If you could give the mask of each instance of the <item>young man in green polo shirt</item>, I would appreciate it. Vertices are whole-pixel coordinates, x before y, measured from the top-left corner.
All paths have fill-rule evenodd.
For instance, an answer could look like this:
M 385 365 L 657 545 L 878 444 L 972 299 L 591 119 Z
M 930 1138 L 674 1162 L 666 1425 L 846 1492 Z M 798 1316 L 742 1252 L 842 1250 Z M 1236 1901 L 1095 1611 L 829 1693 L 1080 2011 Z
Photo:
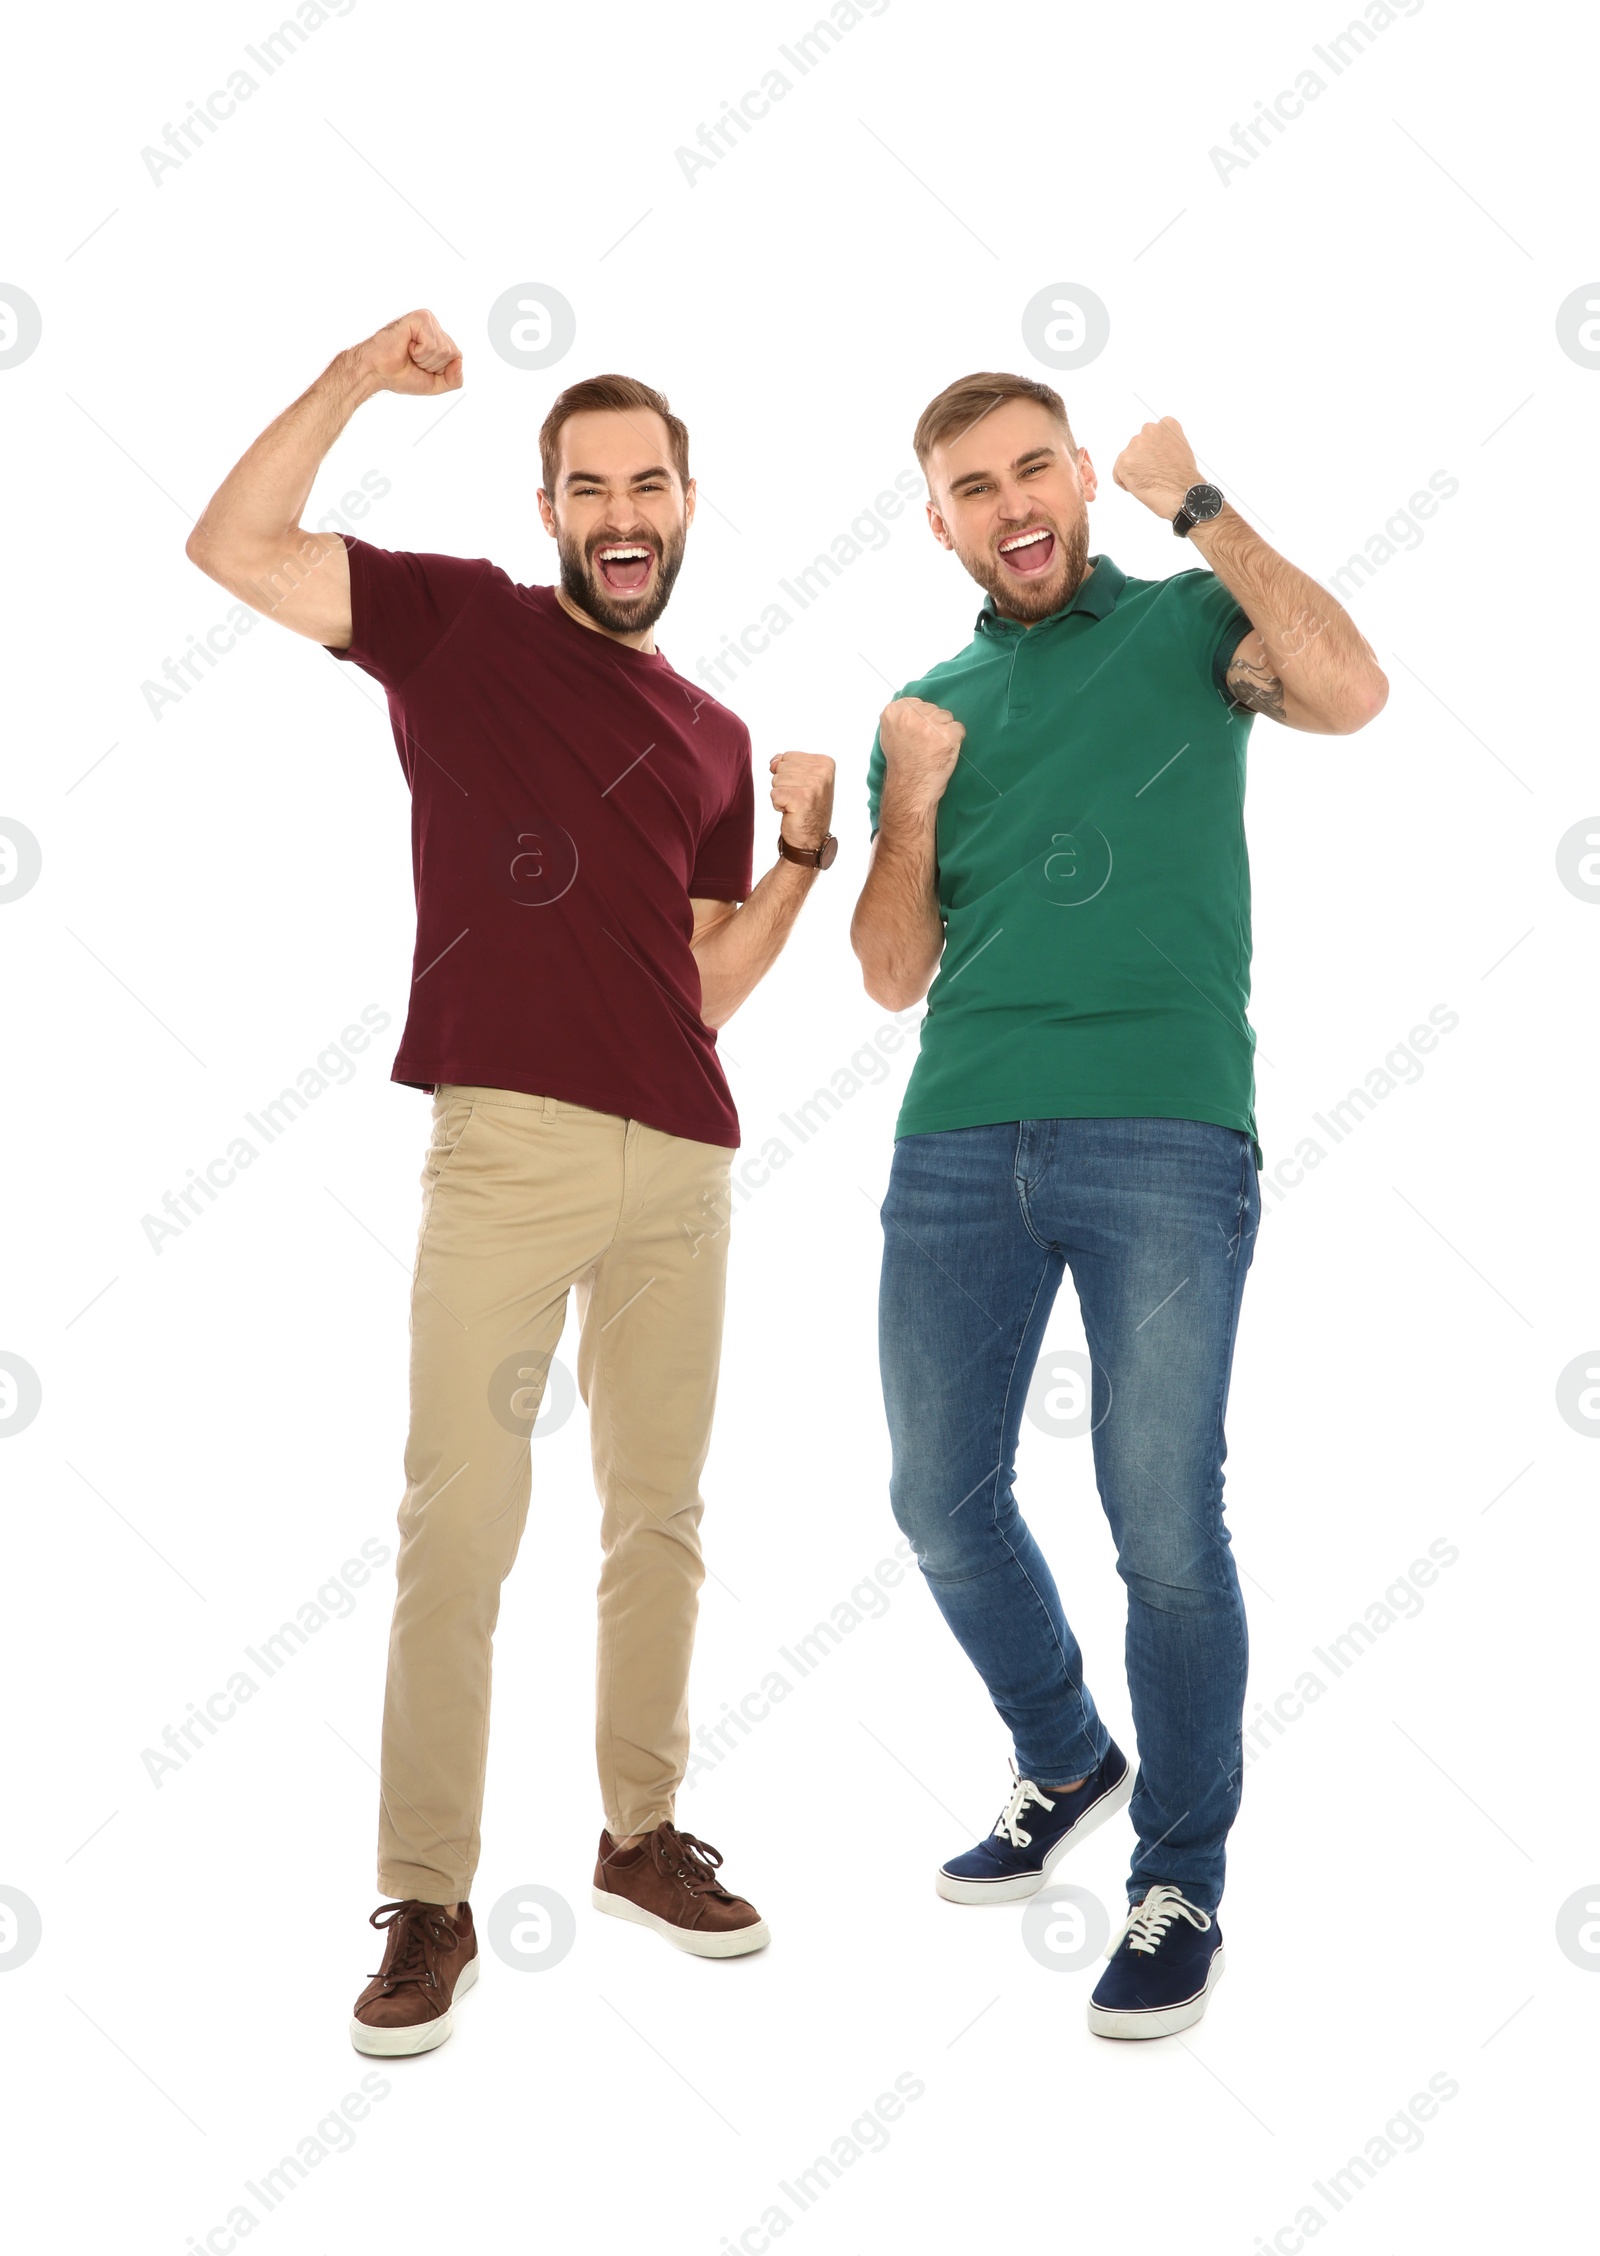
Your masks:
M 1243 817 L 1246 745 L 1254 713 L 1311 733 L 1351 734 L 1382 710 L 1388 683 L 1341 605 L 1261 540 L 1201 473 L 1177 422 L 1147 423 L 1116 460 L 1115 481 L 1181 533 L 1209 567 L 1138 581 L 1087 548 L 1097 474 L 1052 388 L 1024 377 L 981 373 L 952 384 L 924 410 L 915 435 L 933 533 L 986 592 L 970 645 L 908 686 L 884 711 L 868 772 L 874 852 L 851 932 L 870 996 L 895 1010 L 928 996 L 920 1048 L 899 1120 L 884 1223 L 879 1349 L 893 1452 L 892 1503 L 935 1598 L 1013 1736 L 1015 1785 L 992 1835 L 941 1868 L 938 1891 L 957 1903 L 1032 1896 L 1067 1850 L 1128 1804 L 1136 1836 L 1125 1923 L 1089 2007 L 1090 2028 L 1109 2037 L 1163 2036 L 1199 2020 L 1223 1963 L 1216 1915 L 1241 1777 L 1247 1629 L 1222 1508 L 1223 1422 L 1239 1307 L 1260 1214 L 1249 994 L 1250 894 Z M 1095 1471 L 1128 1597 L 1127 1666 L 1138 1775 L 1099 1719 L 1052 1576 L 1013 1499 L 1013 1467 L 1022 1411 L 1054 1296 L 1070 1269 L 1091 1351 Z

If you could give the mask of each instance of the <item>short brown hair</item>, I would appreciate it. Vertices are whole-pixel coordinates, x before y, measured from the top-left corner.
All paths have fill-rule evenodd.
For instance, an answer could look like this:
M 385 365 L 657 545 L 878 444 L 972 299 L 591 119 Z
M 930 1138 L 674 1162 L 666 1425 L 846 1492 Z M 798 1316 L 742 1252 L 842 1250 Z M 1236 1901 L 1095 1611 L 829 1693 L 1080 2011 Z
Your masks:
M 1035 378 L 1000 372 L 978 372 L 952 382 L 925 407 L 917 423 L 912 443 L 919 463 L 926 472 L 928 458 L 934 448 L 976 424 L 990 410 L 1008 399 L 1027 398 L 1046 408 L 1065 427 L 1070 443 L 1074 444 L 1063 400 L 1052 387 Z
M 686 487 L 689 480 L 688 435 L 685 423 L 671 411 L 666 396 L 640 380 L 610 372 L 577 382 L 563 390 L 552 404 L 539 433 L 542 478 L 546 494 L 554 494 L 561 431 L 570 417 L 583 412 L 642 410 L 659 414 L 667 429 L 673 466 Z

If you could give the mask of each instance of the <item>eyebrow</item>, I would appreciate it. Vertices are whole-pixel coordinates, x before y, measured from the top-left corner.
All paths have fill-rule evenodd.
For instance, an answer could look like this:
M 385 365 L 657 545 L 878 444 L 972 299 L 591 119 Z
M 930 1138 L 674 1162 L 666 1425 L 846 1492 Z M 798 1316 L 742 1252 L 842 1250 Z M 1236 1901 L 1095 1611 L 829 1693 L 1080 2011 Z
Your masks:
M 1057 451 L 1053 446 L 1041 445 L 1018 456 L 1009 466 L 1014 472 L 1033 462 L 1054 457 Z M 994 473 L 985 469 L 975 469 L 950 481 L 950 491 L 955 492 L 969 483 L 990 478 Z
M 604 474 L 594 471 L 574 469 L 568 472 L 562 482 L 568 486 L 582 482 L 604 485 L 607 481 Z M 670 479 L 671 473 L 664 465 L 654 465 L 630 474 L 628 480 L 629 484 L 651 479 Z

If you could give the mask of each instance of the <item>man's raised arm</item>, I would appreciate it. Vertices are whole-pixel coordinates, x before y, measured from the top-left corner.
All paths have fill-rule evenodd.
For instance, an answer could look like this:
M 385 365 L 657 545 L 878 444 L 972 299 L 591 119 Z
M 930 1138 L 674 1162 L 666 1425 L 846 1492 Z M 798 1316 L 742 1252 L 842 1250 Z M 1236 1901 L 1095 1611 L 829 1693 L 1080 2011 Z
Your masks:
M 1226 674 L 1227 691 L 1236 705 L 1309 733 L 1352 734 L 1378 715 L 1387 700 L 1388 681 L 1350 615 L 1329 593 L 1265 542 L 1231 505 L 1224 503 L 1219 514 L 1192 526 L 1188 538 L 1249 618 L 1252 627 L 1233 650 Z M 1171 524 L 1188 492 L 1201 482 L 1198 463 L 1176 418 L 1147 422 L 1114 463 L 1115 481 Z
M 421 309 L 389 324 L 370 338 L 338 355 L 313 385 L 263 432 L 224 480 L 189 536 L 185 551 L 194 563 L 247 604 L 313 641 L 343 649 L 352 636 L 349 565 L 344 542 L 336 535 L 308 532 L 299 522 L 321 462 L 357 407 L 379 390 L 430 397 L 462 386 L 462 355 L 431 313 Z
M 927 995 L 945 944 L 937 887 L 936 824 L 939 804 L 958 758 L 965 727 L 946 710 L 919 699 L 901 697 L 884 709 L 878 735 L 885 762 L 877 831 L 868 874 L 852 919 L 851 943 L 862 967 L 865 990 L 874 1001 L 891 1010 L 906 1009 Z

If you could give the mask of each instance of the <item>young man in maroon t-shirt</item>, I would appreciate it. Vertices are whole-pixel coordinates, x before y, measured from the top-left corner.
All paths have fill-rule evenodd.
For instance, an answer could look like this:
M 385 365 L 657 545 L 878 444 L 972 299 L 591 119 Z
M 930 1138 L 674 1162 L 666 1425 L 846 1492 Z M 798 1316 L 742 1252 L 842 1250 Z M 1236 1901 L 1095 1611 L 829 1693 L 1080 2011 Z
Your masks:
M 559 546 L 560 584 L 521 587 L 488 561 L 383 550 L 299 525 L 321 459 L 360 403 L 380 390 L 429 397 L 461 387 L 462 355 L 427 311 L 405 316 L 342 355 L 239 461 L 194 528 L 187 554 L 238 597 L 381 682 L 410 793 L 417 932 L 408 1018 L 392 1076 L 435 1097 L 411 1309 L 411 1413 L 383 1732 L 376 1926 L 388 1930 L 383 1967 L 357 2001 L 351 2037 L 368 2054 L 421 2053 L 450 2035 L 453 1999 L 478 1973 L 469 1892 L 479 1853 L 493 1630 L 530 1501 L 530 1433 L 573 1287 L 582 1321 L 578 1365 L 602 1510 L 596 1748 L 605 1814 L 592 1900 L 700 1956 L 738 1956 L 769 1939 L 755 1907 L 720 1886 L 718 1853 L 671 1822 L 689 1747 L 686 1690 L 702 1567 L 697 1529 L 719 1362 L 735 1116 L 714 1036 L 777 958 L 817 872 L 831 862 L 832 761 L 791 751 L 770 760 L 779 859 L 752 888 L 754 796 L 748 731 L 656 651 L 653 630 L 676 579 L 696 501 L 684 425 L 648 385 L 609 375 L 567 388 L 542 426 L 540 518 Z

